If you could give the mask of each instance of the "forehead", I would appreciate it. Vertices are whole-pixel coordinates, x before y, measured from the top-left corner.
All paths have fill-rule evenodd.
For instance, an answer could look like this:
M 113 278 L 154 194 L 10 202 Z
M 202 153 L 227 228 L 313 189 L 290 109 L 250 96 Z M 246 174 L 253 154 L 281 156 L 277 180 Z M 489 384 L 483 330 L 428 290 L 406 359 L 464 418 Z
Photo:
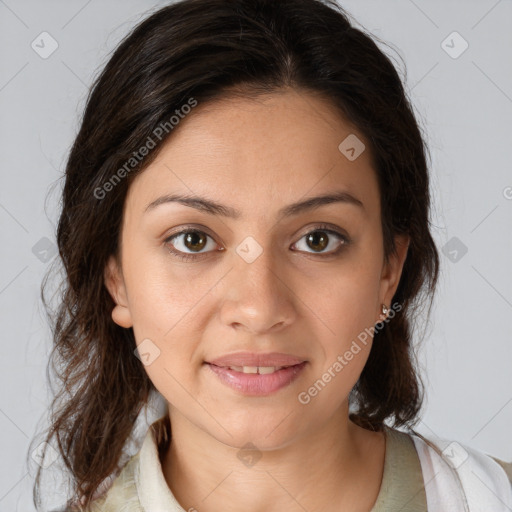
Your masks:
M 252 214 L 266 215 L 302 198 L 331 191 L 343 189 L 361 199 L 370 208 L 378 208 L 378 189 L 369 144 L 358 130 L 344 119 L 329 101 L 307 93 L 290 89 L 279 93 L 252 98 L 227 98 L 203 105 L 198 104 L 188 116 L 183 116 L 177 129 L 164 144 L 155 160 L 135 178 L 129 189 L 127 203 L 130 209 L 142 213 L 150 202 L 166 193 L 183 193 L 211 198 Z M 339 148 L 346 141 L 360 143 L 358 150 L 364 149 L 356 159 L 350 160 Z

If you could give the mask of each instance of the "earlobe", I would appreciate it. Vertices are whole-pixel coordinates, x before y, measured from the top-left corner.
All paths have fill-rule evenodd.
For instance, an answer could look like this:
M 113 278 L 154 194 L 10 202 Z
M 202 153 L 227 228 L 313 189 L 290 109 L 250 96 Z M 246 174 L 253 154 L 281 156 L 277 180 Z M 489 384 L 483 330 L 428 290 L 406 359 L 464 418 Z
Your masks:
M 133 324 L 129 307 L 124 279 L 118 263 L 114 255 L 111 255 L 104 270 L 104 282 L 109 293 L 116 305 L 114 307 L 111 314 L 114 322 L 121 327 L 128 328 L 133 326 Z

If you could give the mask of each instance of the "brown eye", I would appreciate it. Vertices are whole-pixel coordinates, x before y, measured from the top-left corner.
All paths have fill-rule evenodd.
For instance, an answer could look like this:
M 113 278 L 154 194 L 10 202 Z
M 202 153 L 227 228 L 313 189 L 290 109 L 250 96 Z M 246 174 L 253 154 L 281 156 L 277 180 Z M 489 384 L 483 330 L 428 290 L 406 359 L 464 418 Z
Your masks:
M 316 231 L 306 235 L 307 244 L 311 248 L 316 252 L 321 251 L 327 247 L 329 241 L 329 237 L 326 232 L 320 231 Z
M 350 243 L 350 239 L 346 236 L 331 229 L 325 228 L 321 226 L 303 236 L 294 246 L 296 246 L 298 250 L 311 254 L 316 253 L 320 255 L 333 255 L 337 253 Z M 305 240 L 305 244 L 299 243 L 303 240 Z M 326 250 L 329 246 L 331 250 Z
M 183 244 L 184 242 L 185 247 L 193 251 L 199 251 L 204 248 L 206 244 L 207 238 L 203 233 L 199 232 L 190 232 L 184 234 L 184 239 Z
M 204 232 L 197 230 L 188 229 L 174 234 L 166 239 L 165 242 L 170 252 L 177 257 L 184 260 L 190 260 L 207 254 L 204 253 L 209 252 L 202 249 L 209 248 L 214 249 L 216 245 L 212 238 Z M 210 242 L 211 247 L 207 247 Z

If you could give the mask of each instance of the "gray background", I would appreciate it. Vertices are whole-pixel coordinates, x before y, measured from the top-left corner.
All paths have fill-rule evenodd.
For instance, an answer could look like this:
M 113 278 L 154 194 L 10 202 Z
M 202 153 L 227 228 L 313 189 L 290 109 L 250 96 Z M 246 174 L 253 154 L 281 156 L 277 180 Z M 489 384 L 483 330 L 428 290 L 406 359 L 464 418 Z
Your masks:
M 394 46 L 404 59 L 407 67 L 406 84 L 433 156 L 434 236 L 441 251 L 442 273 L 431 325 L 419 353 L 427 388 L 427 400 L 418 430 L 432 437 L 454 440 L 510 461 L 512 457 L 510 430 L 512 422 L 512 268 L 512 2 L 508 0 L 457 1 L 395 0 L 362 1 L 350 0 L 341 3 L 366 29 Z M 24 462 L 31 438 L 43 424 L 50 395 L 45 373 L 51 338 L 38 295 L 43 274 L 55 256 L 54 235 L 59 206 L 60 179 L 84 104 L 87 88 L 113 48 L 134 24 L 165 3 L 147 0 L 32 1 L 0 0 L 0 168 L 1 172 L 0 209 L 1 234 L 0 303 L 2 314 L 2 349 L 0 380 L 0 511 L 31 511 L 31 477 Z M 39 43 L 39 52 L 51 50 L 51 39 L 39 35 L 46 30 L 57 43 L 59 48 L 45 60 L 30 45 Z M 388 48 L 380 46 L 399 63 L 399 59 Z M 461 55 L 465 40 L 469 46 Z

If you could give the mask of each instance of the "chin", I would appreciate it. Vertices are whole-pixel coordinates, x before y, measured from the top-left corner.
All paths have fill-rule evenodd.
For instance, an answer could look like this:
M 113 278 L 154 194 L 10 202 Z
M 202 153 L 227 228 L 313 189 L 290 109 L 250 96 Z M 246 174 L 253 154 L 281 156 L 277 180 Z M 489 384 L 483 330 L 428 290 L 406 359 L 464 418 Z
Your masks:
M 245 423 L 239 421 L 235 424 L 228 421 L 229 427 L 226 428 L 229 434 L 220 427 L 215 428 L 215 433 L 210 432 L 217 440 L 228 446 L 238 449 L 257 450 L 262 451 L 275 450 L 284 448 L 293 442 L 299 434 L 297 431 L 290 431 L 290 425 L 285 425 L 286 419 L 284 422 L 282 417 L 276 420 L 273 418 L 266 421 L 259 421 L 257 425 L 254 424 L 254 420 L 249 418 Z

